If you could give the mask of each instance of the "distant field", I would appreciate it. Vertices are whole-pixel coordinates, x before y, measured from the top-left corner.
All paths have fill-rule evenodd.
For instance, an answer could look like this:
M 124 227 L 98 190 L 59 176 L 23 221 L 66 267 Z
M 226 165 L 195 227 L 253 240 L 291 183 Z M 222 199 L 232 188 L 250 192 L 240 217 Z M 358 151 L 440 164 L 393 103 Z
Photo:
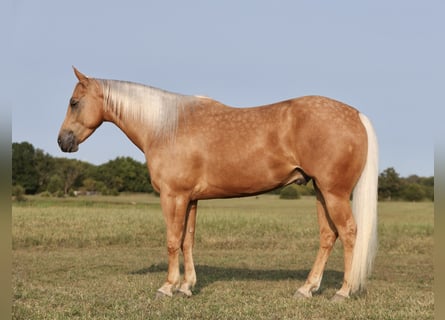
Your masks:
M 118 197 L 89 197 L 62 199 L 31 197 L 26 203 L 13 203 L 13 319 L 20 319 L 417 319 L 434 319 L 433 273 L 433 203 L 384 202 L 379 204 L 379 249 L 374 271 L 370 280 L 367 293 L 340 304 L 331 303 L 329 299 L 341 285 L 343 268 L 342 243 L 338 243 L 328 262 L 320 293 L 312 299 L 303 301 L 293 299 L 294 292 L 305 280 L 314 260 L 318 247 L 318 228 L 313 197 L 296 200 L 279 200 L 277 196 L 265 195 L 252 198 L 200 201 L 198 211 L 195 257 L 198 282 L 191 299 L 178 298 L 154 300 L 155 293 L 165 280 L 167 267 L 164 221 L 160 209 L 158 198 L 145 195 L 122 195 Z

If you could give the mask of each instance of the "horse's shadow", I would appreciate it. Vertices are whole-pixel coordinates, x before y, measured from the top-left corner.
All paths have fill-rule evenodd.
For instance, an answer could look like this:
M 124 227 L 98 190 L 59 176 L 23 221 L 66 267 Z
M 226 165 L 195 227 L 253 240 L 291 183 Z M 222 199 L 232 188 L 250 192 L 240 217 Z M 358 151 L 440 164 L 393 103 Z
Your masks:
M 229 267 L 221 267 L 206 265 L 196 265 L 195 268 L 199 281 L 194 289 L 194 293 L 198 293 L 204 288 L 217 281 L 249 280 L 256 281 L 272 281 L 293 280 L 301 282 L 305 282 L 310 270 L 287 270 L 281 269 L 261 270 L 245 268 Z M 320 292 L 323 291 L 323 287 L 327 287 L 331 288 L 336 287 L 340 287 L 343 280 L 343 273 L 335 270 L 325 270 L 323 278 L 323 284 Z M 168 266 L 165 262 L 160 264 L 152 264 L 151 266 L 130 272 L 134 275 L 140 275 L 163 272 L 167 272 Z M 181 272 L 183 272 L 183 268 L 181 265 Z

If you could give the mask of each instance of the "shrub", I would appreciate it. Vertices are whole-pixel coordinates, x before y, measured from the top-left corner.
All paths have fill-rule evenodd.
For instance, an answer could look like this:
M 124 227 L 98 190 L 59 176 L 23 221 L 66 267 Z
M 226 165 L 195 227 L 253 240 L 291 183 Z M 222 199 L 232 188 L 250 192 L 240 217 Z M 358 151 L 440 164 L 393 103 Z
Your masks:
M 299 193 L 295 187 L 290 185 L 283 188 L 280 192 L 280 199 L 298 199 L 300 198 L 300 194 Z
M 63 198 L 65 195 L 63 191 L 61 190 L 59 190 L 55 193 L 56 197 Z
M 45 191 L 41 193 L 40 192 L 40 197 L 51 197 L 51 193 L 49 191 Z
M 26 201 L 25 192 L 25 188 L 20 185 L 14 185 L 12 189 L 12 195 L 16 201 Z

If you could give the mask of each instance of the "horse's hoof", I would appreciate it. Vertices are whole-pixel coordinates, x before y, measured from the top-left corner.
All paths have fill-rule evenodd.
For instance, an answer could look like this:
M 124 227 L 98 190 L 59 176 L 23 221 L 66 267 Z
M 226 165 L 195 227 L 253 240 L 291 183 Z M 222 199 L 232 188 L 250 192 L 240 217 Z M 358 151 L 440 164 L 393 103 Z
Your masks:
M 160 300 L 166 298 L 170 298 L 173 296 L 168 294 L 167 294 L 159 290 L 156 292 L 155 299 L 156 300 Z
M 330 300 L 331 302 L 340 303 L 345 301 L 350 298 L 348 296 L 344 296 L 340 294 L 336 293 Z
M 176 292 L 176 294 L 177 296 L 185 298 L 189 298 L 193 295 L 192 294 L 191 290 L 187 289 L 188 290 L 181 290 L 181 289 Z
M 312 297 L 311 295 L 307 295 L 297 290 L 294 295 L 293 298 L 299 300 L 303 300 L 308 299 Z

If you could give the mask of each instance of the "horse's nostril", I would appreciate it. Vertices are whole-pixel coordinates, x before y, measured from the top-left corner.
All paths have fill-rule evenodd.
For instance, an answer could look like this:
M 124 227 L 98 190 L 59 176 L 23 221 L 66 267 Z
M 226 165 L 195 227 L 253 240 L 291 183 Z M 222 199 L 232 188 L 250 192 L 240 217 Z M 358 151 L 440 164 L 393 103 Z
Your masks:
M 62 131 L 62 132 L 58 137 L 57 141 L 59 146 L 63 152 L 74 152 L 78 150 L 78 145 L 75 137 L 73 132 L 71 131 Z

